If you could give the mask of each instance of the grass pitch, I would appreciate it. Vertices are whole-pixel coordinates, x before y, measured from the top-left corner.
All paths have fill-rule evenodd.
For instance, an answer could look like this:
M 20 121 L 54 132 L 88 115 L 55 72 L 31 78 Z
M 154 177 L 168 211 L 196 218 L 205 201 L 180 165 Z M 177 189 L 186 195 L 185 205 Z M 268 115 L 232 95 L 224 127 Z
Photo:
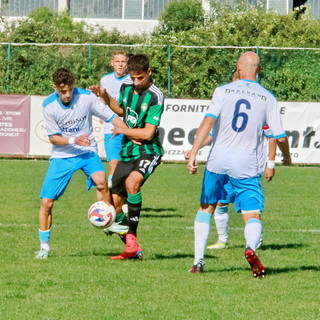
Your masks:
M 319 297 L 320 277 L 319 245 L 320 241 L 319 205 L 320 183 L 320 167 L 277 167 L 274 181 L 264 184 L 266 204 L 263 220 L 264 245 L 257 251 L 268 272 L 266 279 L 253 278 L 244 254 L 243 224 L 239 215 L 235 214 L 231 205 L 230 233 L 229 238 L 230 246 L 228 250 L 207 250 L 205 274 L 191 274 L 187 272 L 193 262 L 193 219 L 198 208 L 202 175 L 204 166 L 200 166 L 200 173 L 194 177 L 188 174 L 185 164 L 161 164 L 142 189 L 143 205 L 139 228 L 139 241 L 144 251 L 145 259 L 141 261 L 112 261 L 107 258 L 122 251 L 124 246 L 117 236 L 106 237 L 101 230 L 93 228 L 89 223 L 86 216 L 87 209 L 95 200 L 95 191 L 87 192 L 85 188 L 85 177 L 80 171 L 74 176 L 65 194 L 54 206 L 51 246 L 51 256 L 46 260 L 34 260 L 34 252 L 39 248 L 37 232 L 38 226 L 37 216 L 40 202 L 38 197 L 47 167 L 47 161 L 21 160 L 0 160 L 1 185 L 0 206 L 0 319 L 8 320 L 41 319 L 55 320 L 110 319 L 158 320 L 229 319 L 263 319 L 267 320 L 280 319 L 320 319 Z M 210 244 L 216 240 L 215 228 L 211 227 Z

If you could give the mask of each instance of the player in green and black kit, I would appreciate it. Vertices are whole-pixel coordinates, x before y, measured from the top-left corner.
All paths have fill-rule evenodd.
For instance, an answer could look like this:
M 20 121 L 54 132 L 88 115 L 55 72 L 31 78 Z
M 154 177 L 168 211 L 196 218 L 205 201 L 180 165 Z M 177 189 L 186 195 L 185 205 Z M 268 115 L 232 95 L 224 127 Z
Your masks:
M 137 229 L 139 221 L 142 200 L 141 193 L 141 188 L 145 181 L 160 163 L 163 150 L 157 131 L 164 108 L 164 94 L 152 82 L 150 78 L 151 74 L 151 70 L 148 57 L 143 54 L 136 54 L 129 58 L 127 66 L 132 81 L 125 81 L 122 85 L 120 91 L 119 101 L 113 100 L 106 90 L 98 86 L 94 86 L 90 88 L 93 92 L 97 94 L 105 104 L 109 105 L 112 110 L 120 116 L 123 116 L 123 121 L 127 124 L 128 128 L 114 127 L 114 134 L 124 134 L 120 156 L 120 158 L 112 179 L 112 196 L 115 208 L 117 212 L 117 221 L 123 220 L 122 206 L 126 197 L 128 204 L 128 221 L 129 229 L 125 237 L 125 249 L 123 253 L 110 259 L 121 260 L 133 258 L 142 258 L 142 252 L 141 248 L 137 242 Z

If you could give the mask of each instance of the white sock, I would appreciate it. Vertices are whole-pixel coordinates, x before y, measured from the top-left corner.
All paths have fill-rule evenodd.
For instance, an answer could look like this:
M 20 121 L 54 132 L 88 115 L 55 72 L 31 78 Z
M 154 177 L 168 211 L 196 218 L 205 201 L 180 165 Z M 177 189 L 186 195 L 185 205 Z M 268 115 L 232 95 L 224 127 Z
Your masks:
M 194 226 L 194 234 L 195 238 L 194 243 L 195 256 L 194 261 L 194 265 L 196 265 L 199 261 L 201 258 L 204 262 L 204 254 L 206 246 L 206 243 L 209 235 L 210 229 L 210 224 L 212 216 L 211 214 L 202 211 L 198 211 L 195 219 Z
M 219 241 L 224 243 L 228 243 L 228 225 L 229 219 L 228 206 L 217 206 L 214 215 L 215 223 L 219 239 Z
M 244 234 L 246 242 L 246 247 L 250 247 L 252 250 L 256 251 L 256 248 L 260 240 L 262 233 L 262 224 L 260 220 L 258 219 L 254 218 L 250 219 L 246 222 L 245 227 Z

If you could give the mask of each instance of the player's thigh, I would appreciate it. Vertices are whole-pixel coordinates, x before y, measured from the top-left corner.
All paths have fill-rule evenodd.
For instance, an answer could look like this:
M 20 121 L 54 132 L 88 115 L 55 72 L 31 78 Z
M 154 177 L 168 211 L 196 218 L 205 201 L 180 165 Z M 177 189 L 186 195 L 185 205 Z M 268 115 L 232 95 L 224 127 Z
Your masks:
M 251 211 L 258 210 L 262 212 L 264 208 L 264 196 L 261 184 L 260 176 L 244 179 L 238 179 L 230 178 L 230 181 L 234 189 L 235 193 L 235 208 L 237 212 L 244 211 Z
M 104 141 L 106 156 L 108 162 L 114 160 L 118 160 L 121 148 L 123 136 L 122 134 L 114 137 L 112 134 L 105 134 L 104 139 Z
M 134 166 L 133 171 L 139 172 L 143 177 L 143 180 L 146 181 L 149 177 L 155 170 L 158 165 L 160 165 L 161 161 L 161 156 L 155 155 L 142 155 L 141 157 L 134 162 Z
M 75 156 L 70 158 L 56 158 L 50 159 L 49 167 L 44 181 L 41 189 L 40 198 L 46 198 L 56 200 L 60 198 L 64 192 L 69 183 L 72 176 L 77 169 L 78 171 L 77 160 Z
M 202 182 L 202 187 L 200 200 L 201 204 L 215 204 L 221 200 L 227 198 L 227 192 L 224 188 L 224 186 L 227 182 L 228 180 L 228 176 L 211 172 L 206 169 L 205 170 Z
M 87 189 L 89 190 L 93 187 L 99 185 L 106 184 L 105 168 L 100 158 L 97 153 L 91 152 L 80 156 L 79 162 L 80 164 L 81 170 L 86 174 L 87 178 Z
M 134 167 L 134 162 L 127 162 L 119 161 L 116 168 L 112 178 L 112 186 L 111 190 L 112 194 L 119 194 L 122 196 L 126 197 L 127 195 L 126 187 L 125 182 L 127 178 L 130 174 L 132 171 Z

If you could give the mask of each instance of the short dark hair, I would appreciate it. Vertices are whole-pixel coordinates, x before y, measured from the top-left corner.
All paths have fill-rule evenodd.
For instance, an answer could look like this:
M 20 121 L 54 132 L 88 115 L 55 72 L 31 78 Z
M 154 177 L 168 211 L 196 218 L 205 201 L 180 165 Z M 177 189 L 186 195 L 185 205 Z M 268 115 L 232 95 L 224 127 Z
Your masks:
M 148 71 L 150 67 L 149 63 L 149 59 L 147 55 L 145 54 L 135 54 L 131 56 L 129 56 L 129 57 L 127 65 L 127 68 L 129 72 L 132 71 Z
M 62 84 L 71 86 L 75 83 L 75 79 L 73 74 L 69 69 L 65 68 L 59 68 L 54 72 L 52 77 L 53 81 L 54 84 L 59 86 L 60 85 Z

